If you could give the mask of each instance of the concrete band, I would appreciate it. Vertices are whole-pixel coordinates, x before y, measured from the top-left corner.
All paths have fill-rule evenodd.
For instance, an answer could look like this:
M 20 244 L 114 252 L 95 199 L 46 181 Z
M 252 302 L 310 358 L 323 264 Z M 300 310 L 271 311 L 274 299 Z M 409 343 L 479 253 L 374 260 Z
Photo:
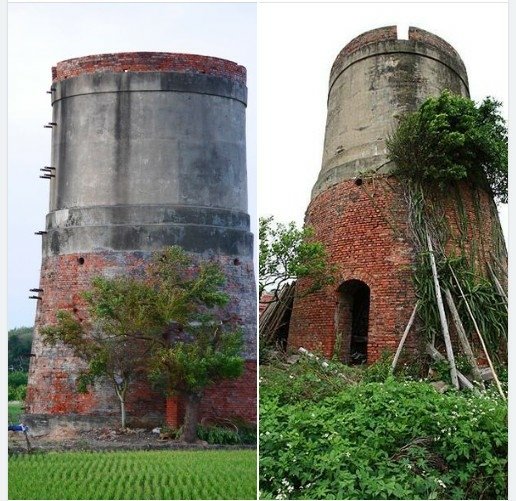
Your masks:
M 251 233 L 245 230 L 202 225 L 176 224 L 136 224 L 132 226 L 124 225 L 81 226 L 56 229 L 49 229 L 47 234 L 43 238 L 43 257 L 84 252 L 113 251 L 152 251 L 161 249 L 165 246 L 179 245 L 188 252 L 227 255 L 248 258 L 252 258 L 253 238 Z
M 110 206 L 64 209 L 47 214 L 47 236 L 43 238 L 43 256 L 103 250 L 130 250 L 153 251 L 165 245 L 179 245 L 189 252 L 203 253 L 210 250 L 226 255 L 252 256 L 252 235 L 249 231 L 249 217 L 246 213 L 224 209 L 216 209 L 204 207 L 166 206 Z
M 337 184 L 342 181 L 352 179 L 373 172 L 377 176 L 387 173 L 392 167 L 386 154 L 371 157 L 355 159 L 321 172 L 317 181 L 312 189 L 311 196 L 312 201 L 321 193 L 330 187 Z
M 247 88 L 245 84 L 225 77 L 219 76 L 190 73 L 166 72 L 132 72 L 124 73 L 104 71 L 102 72 L 84 74 L 54 83 L 52 95 L 52 105 L 60 100 L 81 95 L 111 92 L 142 92 L 165 91 L 195 93 L 224 97 L 237 100 L 247 105 Z
M 434 46 L 430 46 L 423 43 L 409 40 L 388 40 L 369 44 L 362 47 L 350 54 L 340 59 L 331 70 L 329 86 L 329 94 L 335 82 L 344 71 L 352 65 L 362 60 L 372 57 L 390 54 L 402 53 L 412 54 L 432 59 L 441 63 L 454 72 L 462 81 L 465 87 L 469 90 L 469 86 L 466 68 L 460 59 L 451 57 L 449 53 L 439 49 Z
M 64 209 L 52 212 L 47 215 L 47 229 L 69 228 L 83 226 L 118 225 L 158 224 L 183 224 L 200 225 L 245 230 L 249 230 L 250 219 L 247 213 L 234 210 L 203 207 L 170 205 L 122 205 L 118 206 L 107 206 L 87 207 Z

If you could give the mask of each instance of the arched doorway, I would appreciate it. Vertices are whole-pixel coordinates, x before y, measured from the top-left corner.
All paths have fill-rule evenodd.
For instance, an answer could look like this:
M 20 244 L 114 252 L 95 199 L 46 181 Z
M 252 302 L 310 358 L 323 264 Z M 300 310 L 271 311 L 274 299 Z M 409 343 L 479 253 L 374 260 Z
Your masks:
M 334 352 L 342 362 L 352 365 L 358 365 L 367 363 L 367 355 L 370 301 L 370 288 L 363 282 L 359 280 L 353 279 L 343 282 L 337 290 L 338 298 L 336 312 L 336 339 Z

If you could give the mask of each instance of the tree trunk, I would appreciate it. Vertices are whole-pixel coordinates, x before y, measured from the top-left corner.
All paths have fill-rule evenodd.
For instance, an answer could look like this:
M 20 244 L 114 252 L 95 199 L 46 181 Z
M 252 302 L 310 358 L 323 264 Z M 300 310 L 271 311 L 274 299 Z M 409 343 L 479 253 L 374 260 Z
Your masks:
M 199 418 L 199 411 L 202 395 L 198 393 L 193 393 L 185 395 L 185 415 L 181 440 L 188 443 L 194 443 L 197 439 L 197 426 Z
M 120 402 L 121 418 L 121 425 L 122 429 L 125 429 L 126 427 L 126 414 L 125 403 L 125 399 L 120 398 Z
M 124 429 L 126 428 L 126 417 L 125 400 L 127 387 L 127 383 L 125 382 L 121 385 L 115 384 L 115 390 L 120 402 L 121 422 L 121 428 Z

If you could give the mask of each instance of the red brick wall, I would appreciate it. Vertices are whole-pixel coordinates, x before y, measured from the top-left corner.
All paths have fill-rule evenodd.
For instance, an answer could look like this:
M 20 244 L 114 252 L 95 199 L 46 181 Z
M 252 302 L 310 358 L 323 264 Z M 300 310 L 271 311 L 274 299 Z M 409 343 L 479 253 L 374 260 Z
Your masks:
M 190 54 L 151 52 L 129 52 L 123 53 L 92 55 L 58 62 L 56 66 L 52 68 L 52 78 L 53 82 L 59 81 L 83 74 L 106 71 L 113 72 L 146 72 L 153 71 L 194 73 L 225 77 L 236 81 L 245 84 L 246 80 L 246 68 L 233 62 L 219 58 Z
M 220 419 L 227 419 L 238 418 L 251 423 L 255 423 L 257 419 L 256 407 L 257 403 L 257 378 L 256 361 L 250 360 L 245 362 L 244 372 L 241 377 L 234 380 L 225 380 L 207 389 L 201 403 L 200 413 L 202 421 L 208 424 L 213 423 L 220 423 Z M 183 422 L 185 409 L 181 398 L 177 396 L 167 398 L 166 424 L 172 427 L 179 427 Z
M 462 61 L 457 51 L 447 42 L 441 38 L 429 32 L 419 28 L 413 27 L 409 27 L 409 40 L 421 43 L 438 48 L 449 55 L 449 56 L 462 62 Z
M 32 350 L 36 357 L 31 360 L 27 398 L 26 412 L 40 414 L 118 414 L 119 404 L 114 391 L 108 383 L 99 383 L 87 395 L 78 394 L 76 390 L 76 380 L 79 370 L 86 366 L 83 361 L 73 356 L 71 350 L 63 345 L 51 346 L 44 344 L 39 335 L 39 329 L 43 326 L 55 324 L 57 310 L 68 310 L 74 313 L 81 321 L 87 318 L 86 305 L 80 293 L 89 288 L 93 277 L 103 274 L 112 276 L 124 273 L 141 273 L 145 262 L 141 254 L 128 252 L 122 253 L 104 253 L 74 254 L 50 257 L 43 260 L 40 282 L 42 300 L 38 301 L 35 325 L 35 337 Z M 134 383 L 128 395 L 127 407 L 128 417 L 151 415 L 164 412 L 164 398 L 153 392 L 143 380 Z M 80 265 L 81 257 L 84 261 Z
M 211 419 L 239 417 L 248 422 L 256 422 L 257 418 L 256 408 L 257 406 L 257 365 L 255 360 L 247 360 L 245 363 L 244 372 L 240 378 L 233 380 L 226 380 L 207 389 L 201 405 L 201 416 L 208 421 Z
M 177 394 L 173 396 L 167 397 L 166 402 L 166 409 L 165 422 L 167 426 L 177 429 L 182 425 L 184 417 L 184 408 L 182 400 Z
M 301 346 L 329 357 L 333 355 L 337 320 L 336 312 L 338 297 L 337 289 L 344 281 L 352 279 L 361 280 L 370 287 L 370 303 L 367 363 L 376 362 L 383 350 L 394 351 L 407 324 L 416 300 L 412 277 L 412 269 L 415 257 L 408 231 L 408 215 L 402 192 L 402 185 L 393 177 L 380 177 L 373 180 L 365 180 L 361 186 L 356 186 L 353 180 L 346 180 L 328 189 L 313 199 L 307 210 L 305 224 L 314 227 L 317 239 L 323 242 L 326 246 L 331 262 L 337 266 L 337 281 L 333 286 L 295 301 L 290 326 L 288 348 L 295 349 Z M 493 230 L 499 223 L 490 198 L 484 191 L 473 189 L 468 183 L 461 183 L 460 193 L 468 223 L 466 233 L 460 237 L 457 202 L 452 190 L 435 194 L 436 203 L 445 214 L 452 234 L 448 244 L 448 251 L 463 247 L 467 254 L 476 256 L 481 265 L 489 258 L 489 253 L 493 248 Z M 301 279 L 297 284 L 301 291 L 308 284 Z M 413 336 L 409 345 L 413 346 L 418 342 Z M 478 203 L 473 202 L 478 196 Z
M 42 326 L 54 324 L 56 320 L 55 313 L 62 308 L 74 312 L 79 319 L 85 319 L 87 315 L 86 306 L 80 292 L 90 288 L 92 278 L 99 275 L 112 276 L 123 274 L 141 275 L 150 255 L 139 252 L 100 252 L 98 253 L 76 254 L 49 257 L 43 260 L 40 283 L 42 301 L 38 301 L 35 325 L 35 335 L 32 351 L 36 356 L 31 359 L 26 406 L 26 412 L 30 414 L 91 414 L 114 415 L 119 413 L 119 403 L 112 387 L 107 383 L 98 384 L 91 392 L 85 395 L 78 394 L 76 390 L 76 380 L 78 372 L 84 365 L 83 361 L 73 356 L 71 350 L 62 345 L 53 347 L 43 343 L 38 331 Z M 128 416 L 143 424 L 159 423 L 165 417 L 165 398 L 152 390 L 144 379 L 134 384 L 128 395 L 127 408 Z M 215 402 L 220 398 L 237 413 L 256 419 L 256 394 L 249 389 L 252 385 L 256 386 L 256 372 L 248 371 L 245 381 L 228 386 L 220 385 L 220 397 L 217 388 L 210 391 L 210 398 Z M 234 296 L 247 280 L 252 280 L 252 267 L 243 263 L 237 267 L 233 264 L 233 258 L 220 257 L 219 261 L 228 278 L 226 289 L 232 298 L 228 306 L 228 314 L 239 310 L 239 298 Z M 248 319 L 249 312 L 240 310 L 239 314 Z M 211 413 L 211 407 L 205 411 Z M 85 261 L 80 264 L 80 257 Z
M 351 54 L 362 47 L 369 44 L 390 40 L 397 40 L 397 26 L 388 26 L 365 32 L 351 40 L 339 53 L 332 67 L 330 79 L 331 81 L 335 70 L 341 66 L 342 61 Z

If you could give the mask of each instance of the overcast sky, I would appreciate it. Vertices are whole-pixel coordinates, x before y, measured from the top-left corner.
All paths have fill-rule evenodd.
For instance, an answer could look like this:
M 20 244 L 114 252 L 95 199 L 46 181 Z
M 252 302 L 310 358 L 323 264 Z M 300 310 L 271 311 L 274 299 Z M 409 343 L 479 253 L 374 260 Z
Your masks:
M 312 4 L 261 4 L 258 13 L 260 38 L 259 43 L 259 171 L 258 176 L 259 216 L 274 215 L 279 220 L 285 222 L 294 220 L 301 224 L 310 198 L 310 191 L 317 178 L 321 164 L 326 117 L 326 104 L 330 69 L 338 53 L 352 39 L 367 30 L 397 24 L 399 38 L 408 38 L 408 26 L 414 26 L 427 30 L 445 39 L 459 52 L 467 69 L 472 100 L 480 100 L 491 95 L 506 105 L 508 101 L 508 29 L 507 4 L 455 3 L 342 3 Z M 502 227 L 507 233 L 507 207 L 501 207 Z M 508 114 L 504 105 L 503 114 Z
M 41 262 L 41 239 L 33 232 L 45 229 L 45 217 L 48 210 L 49 182 L 39 178 L 41 167 L 50 163 L 50 131 L 42 126 L 51 120 L 50 96 L 46 93 L 51 83 L 51 67 L 61 60 L 93 54 L 129 51 L 149 51 L 182 52 L 214 56 L 234 61 L 247 67 L 249 93 L 247 113 L 247 162 L 249 186 L 249 211 L 252 222 L 251 231 L 256 232 L 256 4 L 201 4 L 59 3 L 23 4 L 10 4 L 8 8 L 8 212 L 8 327 L 30 326 L 34 323 L 35 301 L 28 299 L 30 288 L 38 287 Z

